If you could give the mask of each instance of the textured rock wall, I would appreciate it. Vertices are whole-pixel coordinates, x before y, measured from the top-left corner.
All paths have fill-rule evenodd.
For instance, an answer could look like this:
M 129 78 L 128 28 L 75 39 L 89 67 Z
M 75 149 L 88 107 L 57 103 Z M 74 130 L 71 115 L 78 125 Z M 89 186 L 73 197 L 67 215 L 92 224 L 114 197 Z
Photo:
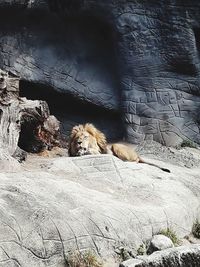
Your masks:
M 128 137 L 133 141 L 137 138 L 139 142 L 145 138 L 156 140 L 165 144 L 173 145 L 181 139 L 189 138 L 197 142 L 200 142 L 198 116 L 200 104 L 199 83 L 199 37 L 194 35 L 199 32 L 199 20 L 197 15 L 200 10 L 200 6 L 198 1 L 156 1 L 152 2 L 146 1 L 140 1 L 125 6 L 117 20 L 117 26 L 123 37 L 120 43 L 120 54 L 123 65 L 121 78 L 123 89 L 122 95 L 123 111 L 124 111 Z
M 0 66 L 22 76 L 24 80 L 49 86 L 59 91 L 69 94 L 106 109 L 108 113 L 112 110 L 118 113 L 119 126 L 110 128 L 121 128 L 120 117 L 122 117 L 125 127 L 124 135 L 130 142 L 140 142 L 146 139 L 152 139 L 168 145 L 174 145 L 185 139 L 189 139 L 200 143 L 198 110 L 200 106 L 199 54 L 200 44 L 200 27 L 199 20 L 200 4 L 198 0 L 186 1 L 173 0 L 169 1 L 136 1 L 110 1 L 79 0 L 73 1 L 51 0 L 13 1 L 5 0 L 0 3 L 1 24 L 0 31 Z M 64 120 L 67 125 L 67 114 Z M 95 120 L 99 122 L 98 115 Z M 116 133 L 115 137 L 119 137 Z

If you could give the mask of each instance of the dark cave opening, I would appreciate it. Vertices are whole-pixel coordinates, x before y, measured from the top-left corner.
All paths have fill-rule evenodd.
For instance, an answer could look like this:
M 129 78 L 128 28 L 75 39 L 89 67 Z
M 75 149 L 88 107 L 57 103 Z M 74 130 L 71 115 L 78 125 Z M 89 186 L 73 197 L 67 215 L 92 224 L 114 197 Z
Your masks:
M 196 46 L 198 53 L 200 53 L 200 28 L 195 28 L 193 29 L 194 33 Z
M 120 112 L 103 108 L 91 103 L 84 100 L 81 100 L 72 95 L 68 93 L 62 93 L 57 91 L 51 87 L 42 84 L 38 84 L 25 81 L 20 81 L 20 96 L 25 98 L 33 100 L 45 100 L 50 108 L 50 113 L 55 116 L 61 123 L 61 129 L 64 136 L 68 137 L 73 126 L 79 124 L 87 123 L 88 122 L 92 123 L 106 134 L 108 141 L 113 141 L 122 140 L 124 132 Z M 29 130 L 33 131 L 34 126 L 33 124 L 33 128 L 29 127 Z M 27 126 L 25 125 L 25 130 Z
M 36 138 L 36 131 L 38 124 L 39 126 L 39 121 L 34 118 L 30 116 L 25 116 L 21 118 L 21 129 L 19 137 L 18 144 L 19 148 L 23 149 L 24 151 L 33 153 L 37 153 L 43 150 L 44 148 L 44 144 L 37 139 Z

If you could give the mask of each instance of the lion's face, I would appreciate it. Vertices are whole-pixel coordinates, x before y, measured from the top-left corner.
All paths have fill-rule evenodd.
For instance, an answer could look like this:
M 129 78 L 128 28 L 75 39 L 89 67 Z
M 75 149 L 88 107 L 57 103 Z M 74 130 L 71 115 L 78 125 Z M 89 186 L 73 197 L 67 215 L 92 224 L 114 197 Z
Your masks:
M 0 89 L 5 89 L 7 86 L 8 72 L 1 70 L 0 71 Z
M 78 125 L 73 127 L 71 132 L 69 144 L 69 155 L 72 156 L 78 156 L 96 154 L 106 153 L 107 149 L 107 143 L 105 135 L 96 128 L 93 124 L 87 123 L 83 125 Z
M 71 145 L 73 149 L 73 154 L 77 156 L 89 155 L 94 154 L 100 154 L 100 149 L 95 138 L 91 134 L 86 131 L 81 131 L 77 133 Z

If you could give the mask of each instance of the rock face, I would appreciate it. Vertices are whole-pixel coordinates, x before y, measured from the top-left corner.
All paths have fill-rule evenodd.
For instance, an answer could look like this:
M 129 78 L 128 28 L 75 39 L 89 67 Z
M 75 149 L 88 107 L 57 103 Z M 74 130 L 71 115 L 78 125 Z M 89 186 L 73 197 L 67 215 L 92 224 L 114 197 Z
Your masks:
M 140 259 L 127 260 L 120 265 L 120 267 L 170 267 L 168 266 L 177 267 L 199 267 L 200 257 L 200 245 L 193 245 L 189 246 L 174 248 L 165 250 L 161 252 L 156 252 L 151 255 L 152 256 L 146 257 L 140 257 Z
M 169 2 L 163 1 L 118 1 L 104 0 L 100 1 L 92 0 L 35 0 L 27 1 L 3 0 L 0 4 L 1 25 L 0 30 L 0 67 L 9 70 L 23 78 L 21 85 L 23 92 L 26 96 L 39 99 L 44 98 L 49 102 L 50 106 L 63 122 L 66 131 L 76 122 L 93 121 L 102 129 L 107 129 L 111 138 L 121 138 L 125 136 L 130 142 L 140 142 L 146 139 L 155 140 L 168 145 L 174 145 L 187 138 L 200 144 L 199 124 L 200 92 L 200 59 L 199 55 L 200 47 L 200 22 L 199 18 L 200 4 L 199 0 L 183 1 L 173 0 Z M 49 95 L 55 90 L 61 104 L 55 105 L 55 98 Z M 83 100 L 83 105 L 77 104 L 77 99 Z
M 158 162 L 171 170 L 170 174 L 164 172 L 157 168 L 143 164 L 125 163 L 110 155 L 76 157 L 46 158 L 29 155 L 27 161 L 21 165 L 21 170 L 15 169 L 11 172 L 1 170 L 0 177 L 0 266 L 40 266 L 65 267 L 69 252 L 87 250 L 93 250 L 95 254 L 106 259 L 119 257 L 115 252 L 124 246 L 128 251 L 136 250 L 142 243 L 160 230 L 170 227 L 181 237 L 191 232 L 192 226 L 199 213 L 200 190 L 199 177 L 199 168 L 190 169 L 173 165 L 168 163 Z
M 29 152 L 40 152 L 45 149 L 50 149 L 55 146 L 59 146 L 60 128 L 60 122 L 55 117 L 50 115 L 48 106 L 46 102 L 37 100 L 33 101 L 25 98 L 19 97 L 19 78 L 15 77 L 10 77 L 7 72 L 0 70 L 0 161 L 1 169 L 7 160 L 14 161 L 13 157 L 17 158 L 20 161 L 24 160 L 26 152 L 22 150 L 24 149 Z

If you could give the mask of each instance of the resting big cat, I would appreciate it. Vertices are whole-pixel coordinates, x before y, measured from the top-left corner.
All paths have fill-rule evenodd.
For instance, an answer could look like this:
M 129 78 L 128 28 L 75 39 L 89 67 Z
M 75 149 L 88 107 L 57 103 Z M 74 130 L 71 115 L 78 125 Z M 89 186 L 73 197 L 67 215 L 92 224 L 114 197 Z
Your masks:
M 100 131 L 92 124 L 86 123 L 86 124 L 73 127 L 70 138 L 69 145 L 69 156 L 77 156 L 97 154 L 112 154 L 122 160 L 132 162 L 143 163 L 154 166 L 166 172 L 170 172 L 170 170 L 163 168 L 156 164 L 148 162 L 142 159 L 136 152 L 133 148 L 127 145 L 118 143 L 108 145 L 105 135 Z

